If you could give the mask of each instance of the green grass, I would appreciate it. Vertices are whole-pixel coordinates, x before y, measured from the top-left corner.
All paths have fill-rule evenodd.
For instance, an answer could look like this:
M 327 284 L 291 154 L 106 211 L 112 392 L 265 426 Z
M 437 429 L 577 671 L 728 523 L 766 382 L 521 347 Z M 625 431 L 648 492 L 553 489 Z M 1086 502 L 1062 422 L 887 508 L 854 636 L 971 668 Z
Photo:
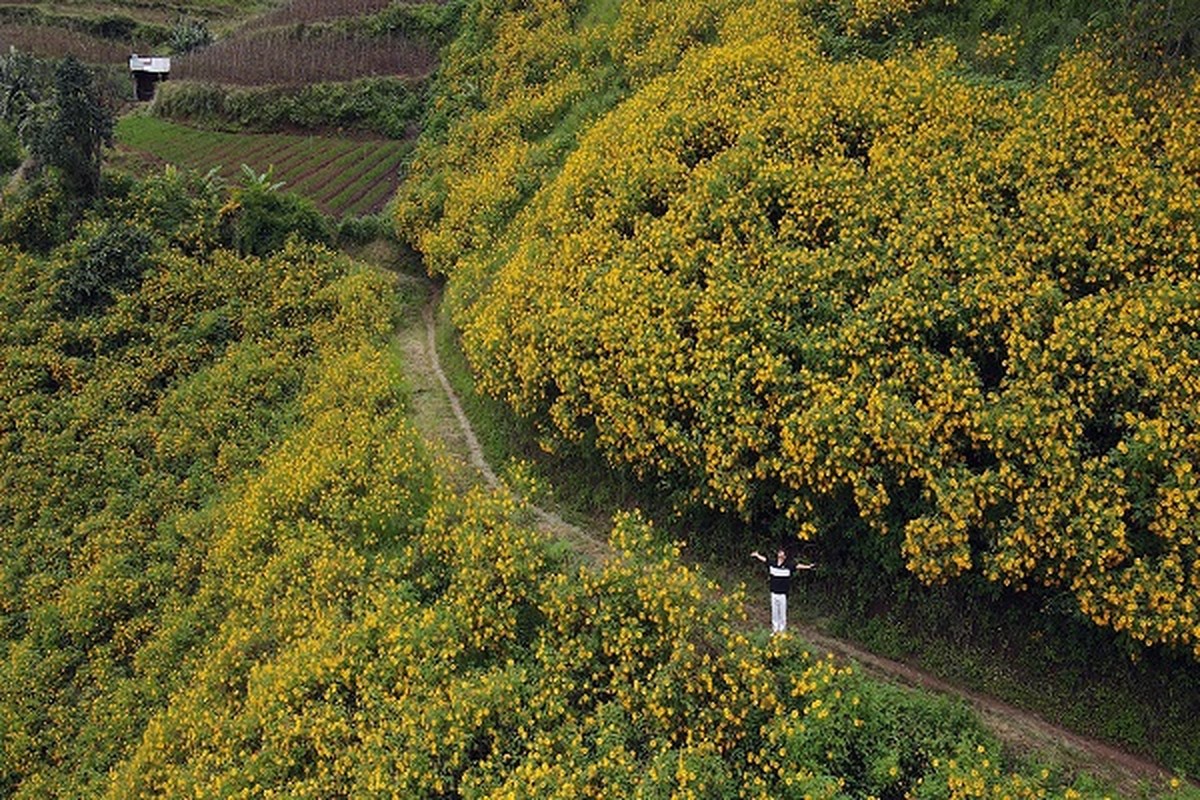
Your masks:
M 163 162 L 206 172 L 214 168 L 228 180 L 238 180 L 242 163 L 261 174 L 272 168 L 274 180 L 285 182 L 284 188 L 311 199 L 323 212 L 335 217 L 378 213 L 394 193 L 399 181 L 398 168 L 410 147 L 408 143 L 392 140 L 367 140 L 311 135 L 270 134 L 242 134 L 196 129 L 144 115 L 132 115 L 119 120 L 116 130 L 116 141 L 126 154 L 126 160 L 151 166 Z

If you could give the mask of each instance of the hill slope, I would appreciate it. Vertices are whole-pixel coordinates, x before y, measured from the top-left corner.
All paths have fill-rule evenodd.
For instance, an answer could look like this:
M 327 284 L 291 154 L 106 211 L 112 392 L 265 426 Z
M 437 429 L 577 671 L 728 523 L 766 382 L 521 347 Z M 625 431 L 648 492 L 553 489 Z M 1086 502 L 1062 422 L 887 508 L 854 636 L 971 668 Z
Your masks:
M 465 34 L 439 77 L 440 106 L 459 114 L 429 128 L 396 213 L 432 269 L 447 273 L 456 320 L 484 387 L 542 426 L 551 441 L 591 440 L 608 457 L 683 493 L 773 531 L 828 541 L 888 536 L 887 557 L 931 585 L 974 572 L 999 585 L 1069 590 L 1081 614 L 1138 642 L 1200 652 L 1200 550 L 1196 539 L 1200 306 L 1195 157 L 1200 116 L 1193 76 L 1163 70 L 1150 79 L 1109 50 L 1083 47 L 1065 56 L 1044 81 L 1017 85 L 978 72 L 955 47 L 935 39 L 909 49 L 890 34 L 922 20 L 923 3 L 859 4 L 839 18 L 836 4 L 626 3 L 611 23 L 592 23 L 572 4 L 472 6 Z M 857 46 L 848 56 L 831 46 L 833 33 Z

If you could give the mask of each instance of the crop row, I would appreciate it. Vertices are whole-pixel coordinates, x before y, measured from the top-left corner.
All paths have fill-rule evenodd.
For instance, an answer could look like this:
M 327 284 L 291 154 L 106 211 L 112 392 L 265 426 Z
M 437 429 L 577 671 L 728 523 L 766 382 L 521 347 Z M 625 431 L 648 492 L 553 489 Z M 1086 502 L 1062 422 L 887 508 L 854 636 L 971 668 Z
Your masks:
M 270 12 L 257 17 L 242 28 L 243 31 L 274 27 L 293 26 L 344 18 L 364 16 L 376 13 L 388 7 L 390 0 L 294 0 Z
M 241 134 L 202 130 L 146 117 L 133 117 L 122 120 L 117 127 L 117 140 L 123 147 L 171 163 L 205 172 L 215 168 L 226 179 L 237 179 L 242 163 L 262 174 L 271 168 L 274 180 L 285 181 L 284 188 L 311 199 L 322 211 L 334 216 L 359 215 L 379 211 L 399 183 L 398 170 L 408 148 L 404 142 L 385 140 L 359 140 L 325 136 L 308 136 L 281 134 Z

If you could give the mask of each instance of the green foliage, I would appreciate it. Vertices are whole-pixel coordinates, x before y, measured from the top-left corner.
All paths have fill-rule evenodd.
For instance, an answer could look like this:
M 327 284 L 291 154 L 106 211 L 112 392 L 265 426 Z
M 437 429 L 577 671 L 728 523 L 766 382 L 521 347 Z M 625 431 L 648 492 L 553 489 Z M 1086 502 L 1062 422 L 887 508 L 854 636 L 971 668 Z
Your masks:
M 80 235 L 46 264 L 6 249 L 0 283 L 0 372 L 0 486 L 0 586 L 0 718 L 3 731 L 0 785 L 5 796 L 98 796 L 108 782 L 107 771 L 137 742 L 152 714 L 188 674 L 186 665 L 212 633 L 212 606 L 192 602 L 207 550 L 224 520 L 209 504 L 246 476 L 304 414 L 343 414 L 341 402 L 355 406 L 369 423 L 379 414 L 395 424 L 402 399 L 387 370 L 382 343 L 391 326 L 389 281 L 318 248 L 293 246 L 265 260 L 241 260 L 209 241 L 198 258 L 180 251 L 212 223 L 188 218 L 188 202 L 169 208 L 166 228 L 142 239 L 161 196 L 194 189 L 203 194 L 189 201 L 195 215 L 211 214 L 211 192 L 189 178 L 169 173 L 156 186 L 138 187 L 80 226 Z M 63 287 L 86 266 L 112 274 L 143 266 L 141 280 L 119 292 L 96 281 L 108 300 L 80 316 L 59 311 Z M 357 475 L 360 499 L 377 497 L 366 483 L 389 467 L 355 460 L 331 468 L 340 480 Z M 367 502 L 341 520 L 366 537 L 384 517 Z M 386 425 L 363 432 L 412 451 L 413 439 L 389 437 Z M 331 418 L 316 438 L 324 452 L 339 424 Z M 390 488 L 383 504 L 404 496 Z
M 389 218 L 384 215 L 368 215 L 356 217 L 345 217 L 337 223 L 336 237 L 339 244 L 364 245 L 379 239 L 395 240 L 394 228 Z
M 227 189 L 224 182 L 213 169 L 203 174 L 170 166 L 137 183 L 124 194 L 107 197 L 98 214 L 110 219 L 120 219 L 130 226 L 136 226 L 151 232 L 156 240 L 191 255 L 207 252 L 219 244 L 218 235 L 221 228 L 221 209 L 226 199 Z
M 328 135 L 323 136 L 288 134 L 238 134 L 197 129 L 142 115 L 124 117 L 117 126 L 117 140 L 127 148 L 167 162 L 205 172 L 214 171 L 228 181 L 238 181 L 244 176 L 237 167 L 244 162 L 259 173 L 274 167 L 276 176 L 291 190 L 312 200 L 324 212 L 334 217 L 368 214 L 380 211 L 399 181 L 399 169 L 411 146 L 407 142 Z
M 206 46 L 212 43 L 213 37 L 206 20 L 192 17 L 188 15 L 179 15 L 172 24 L 168 44 L 172 53 L 181 55 Z
M 272 169 L 258 174 L 243 164 L 243 183 L 231 192 L 230 204 L 222 212 L 231 228 L 231 245 L 244 254 L 263 255 L 280 249 L 289 238 L 296 237 L 307 242 L 329 242 L 332 237 L 331 224 L 315 207 L 311 202 L 293 193 L 279 191 L 284 183 L 272 181 Z
M 558 59 L 590 35 L 569 25 L 570 6 L 481 8 L 441 74 L 439 103 L 462 115 L 446 131 L 431 131 L 397 206 L 398 222 L 435 270 L 447 272 L 455 318 L 485 389 L 540 425 L 551 440 L 594 442 L 612 461 L 762 526 L 788 525 L 803 538 L 831 537 L 855 520 L 854 535 L 880 534 L 881 566 L 897 560 L 930 584 L 977 570 L 998 584 L 1068 586 L 1085 615 L 1138 641 L 1200 650 L 1191 568 L 1199 556 L 1188 532 L 1196 500 L 1193 382 L 1150 365 L 1176 363 L 1178 375 L 1193 373 L 1195 245 L 1188 223 L 1200 198 L 1188 175 L 1198 125 L 1192 76 L 1139 86 L 1127 68 L 1090 49 L 1062 62 L 1046 85 L 1018 88 L 969 76 L 957 50 L 944 45 L 842 62 L 822 52 L 822 19 L 799 7 L 645 2 L 625 5 L 609 36 L 610 60 Z M 575 88 L 615 65 L 633 93 L 559 150 L 569 152 L 560 170 L 550 143 Z M 844 34 L 870 42 L 917 17 L 930 4 L 895 1 L 844 6 Z M 471 99 L 449 90 L 482 87 Z
M 50 65 L 27 54 L 11 49 L 8 53 L 0 54 L 0 118 L 18 134 L 24 136 L 35 108 L 49 92 L 52 78 Z
M 20 140 L 15 131 L 8 123 L 0 121 L 0 176 L 13 171 L 22 163 L 24 156 Z
M 882 57 L 941 38 L 955 44 L 971 67 L 984 75 L 1027 81 L 1045 80 L 1061 58 L 1076 50 L 1082 42 L 1097 46 L 1129 64 L 1137 63 L 1155 69 L 1185 63 L 1194 56 L 1198 7 L 1195 0 L 1165 3 L 1158 0 L 1129 0 L 1100 4 L 1083 0 L 1051 0 L 1045 3 L 1028 0 L 989 0 L 985 2 L 869 3 L 828 2 L 815 4 L 814 16 L 819 22 L 819 35 L 826 52 L 835 58 Z M 854 24 L 862 15 L 858 7 L 885 9 L 892 5 L 899 12 L 881 17 L 876 24 L 865 26 Z
M 1114 38 L 1114 49 L 1119 56 L 1127 60 L 1139 60 L 1146 64 L 1160 67 L 1194 60 L 1200 53 L 1200 3 L 1195 0 L 1176 0 L 1170 3 L 1159 0 L 1123 0 L 1108 11 Z
M 129 41 L 140 31 L 139 23 L 130 17 L 118 14 L 108 14 L 98 16 L 88 20 L 89 31 L 103 38 L 121 41 Z
M 387 350 L 395 299 L 388 277 L 296 239 L 276 250 L 279 233 L 313 224 L 310 210 L 286 200 L 269 170 L 247 174 L 227 204 L 215 183 L 174 173 L 111 198 L 49 262 L 4 249 L 0 303 L 0 793 L 17 797 L 375 796 L 434 797 L 1102 797 L 1101 789 L 1015 768 L 961 706 L 880 688 L 788 639 L 746 638 L 739 592 L 721 592 L 634 514 L 615 519 L 607 564 L 575 567 L 520 521 L 528 512 L 508 493 L 463 493 L 443 480 L 408 421 L 396 364 Z M 1188 477 L 1165 460 L 1188 411 L 1194 288 L 1170 232 L 1195 213 L 1177 182 L 1130 260 L 1099 234 L 1092 262 L 1073 246 L 1111 227 L 1103 208 L 1134 209 L 1139 160 L 1123 148 L 1124 104 L 1071 104 L 1079 88 L 1105 86 L 1082 60 L 1056 90 L 1025 105 L 961 80 L 943 50 L 831 69 L 789 5 L 764 1 L 727 17 L 724 4 L 630 2 L 610 27 L 575 4 L 474 3 L 457 63 L 447 66 L 439 126 L 413 166 L 420 179 L 400 214 L 450 278 L 461 314 L 520 323 L 472 330 L 476 354 L 525 336 L 511 395 L 553 405 L 566 438 L 616 442 L 649 464 L 665 431 L 671 478 L 702 476 L 719 502 L 759 510 L 798 499 L 860 520 L 858 529 L 903 524 L 918 515 L 973 513 L 995 497 L 989 455 L 1024 454 L 1034 504 L 1061 473 L 1079 477 L 1069 505 L 1050 509 L 1068 528 L 1074 513 L 1126 501 L 1142 579 L 1153 579 L 1155 531 L 1190 501 Z M 109 277 L 86 284 L 106 294 L 87 314 L 62 314 L 62 279 L 84 261 Z M 1160 161 L 1194 173 L 1186 118 L 1153 145 Z M 1060 162 L 1107 175 L 1084 204 L 1072 204 Z M 906 444 L 934 453 L 915 491 L 897 488 Z M 951 570 L 935 538 L 906 537 L 904 557 Z M 1059 471 L 1062 439 L 1108 461 Z M 1027 380 L 1042 393 L 1004 395 L 973 418 L 983 385 L 997 394 Z M 989 258 L 954 260 L 972 244 L 1010 255 L 997 275 Z M 1062 122 L 1005 139 L 1011 111 L 1021 120 Z M 997 245 L 1023 224 L 1035 257 Z M 1096 478 L 1110 465 L 1131 476 L 1128 495 Z M 1128 396 L 1143 399 L 1133 422 L 1107 413 Z M 915 418 L 929 423 L 908 440 L 881 433 Z M 1154 121 L 1178 112 L 1165 102 L 1136 107 Z M 1044 364 L 1069 365 L 1075 377 L 1039 379 Z M 1107 151 L 1129 154 L 1128 171 L 1104 169 Z M 1173 371 L 1150 356 L 1178 340 Z M 968 526 L 1002 525 L 1000 510 L 965 520 Z M 1130 586 L 1135 603 L 1162 605 L 1161 597 Z M 786 470 L 765 457 L 774 452 L 796 458 Z M 990 164 L 976 183 L 962 164 Z
M 446 51 L 446 58 L 431 88 L 432 96 L 411 171 L 399 195 L 396 215 L 401 234 L 420 247 L 434 269 L 441 269 L 445 259 L 460 251 L 487 250 L 495 241 L 495 234 L 529 201 L 537 187 L 557 172 L 582 130 L 626 94 L 628 78 L 613 63 L 609 29 L 601 25 L 575 31 L 571 7 L 558 3 L 531 6 L 472 4 L 465 6 L 460 35 Z M 463 182 L 451 206 L 447 207 L 448 176 Z M 432 221 L 443 217 L 456 221 L 438 230 Z M 489 49 L 494 47 L 504 56 L 494 62 Z
M 148 256 L 152 248 L 152 238 L 146 230 L 132 226 L 122 220 L 85 227 L 78 232 L 68 251 L 60 256 L 55 278 L 57 285 L 55 293 L 56 306 L 64 314 L 70 316 L 94 310 L 111 302 L 114 293 L 128 290 L 134 287 L 149 264 Z
M 218 84 L 186 81 L 170 81 L 157 88 L 151 109 L 155 115 L 167 119 L 185 119 L 200 122 L 211 120 L 220 120 L 226 116 L 225 106 L 228 89 Z
M 0 282 L 0 659 L 0 787 L 7 796 L 180 797 L 276 794 L 290 796 L 747 797 L 837 796 L 873 792 L 941 797 L 1100 797 L 1100 792 L 1043 775 L 1014 773 L 997 745 L 960 706 L 873 686 L 848 667 L 810 656 L 793 638 L 749 639 L 741 632 L 742 593 L 721 591 L 633 513 L 614 519 L 610 561 L 579 567 L 521 522 L 529 512 L 509 493 L 467 492 L 438 477 L 436 463 L 408 422 L 404 391 L 388 346 L 395 300 L 391 278 L 316 246 L 294 243 L 265 258 L 243 258 L 213 245 L 192 257 L 178 246 L 205 224 L 185 217 L 206 214 L 218 187 L 175 173 L 111 199 L 48 264 L 6 249 Z M 170 208 L 139 283 L 88 315 L 62 316 L 54 276 L 77 256 L 101 257 L 127 244 L 103 219 L 118 212 L 136 229 L 157 210 L 150 196 L 195 190 L 194 200 Z M 271 196 L 271 175 L 255 173 L 239 190 Z
M 457 32 L 463 10 L 467 3 L 462 0 L 448 0 L 444 2 L 424 2 L 394 3 L 384 10 L 368 18 L 365 24 L 374 35 L 393 34 L 398 33 L 410 38 L 432 42 L 439 47 L 449 43 Z
M 421 82 L 405 78 L 377 77 L 342 83 L 320 83 L 297 87 L 229 87 L 217 84 L 188 81 L 171 81 L 158 88 L 152 112 L 165 119 L 185 120 L 209 126 L 238 130 L 261 131 L 295 128 L 321 131 L 332 129 L 363 130 L 397 138 L 408 136 L 424 109 L 424 87 Z
M 55 170 L 49 170 L 25 182 L 4 198 L 0 206 L 0 242 L 16 246 L 32 252 L 46 253 L 69 238 L 77 217 L 75 204 Z
M 102 148 L 112 144 L 113 115 L 103 102 L 91 72 L 71 56 L 61 61 L 55 71 L 54 91 L 50 98 L 46 118 L 31 135 L 29 145 L 31 153 L 40 165 L 58 168 L 72 197 L 87 205 L 99 195 Z

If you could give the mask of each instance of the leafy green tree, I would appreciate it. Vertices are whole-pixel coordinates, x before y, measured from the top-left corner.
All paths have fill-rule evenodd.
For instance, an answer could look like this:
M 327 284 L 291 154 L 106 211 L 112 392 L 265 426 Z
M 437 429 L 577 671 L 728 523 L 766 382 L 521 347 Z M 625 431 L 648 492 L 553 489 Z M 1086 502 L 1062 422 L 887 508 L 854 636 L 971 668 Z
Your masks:
M 46 109 L 46 115 L 33 135 L 30 149 L 39 167 L 52 166 L 60 169 L 69 194 L 87 206 L 100 193 L 100 172 L 103 148 L 112 143 L 113 127 L 113 114 L 103 101 L 91 72 L 71 55 L 60 62 L 55 72 L 54 91 Z
M 0 118 L 20 134 L 30 116 L 30 111 L 43 99 L 44 89 L 48 84 L 48 77 L 45 63 L 27 53 L 20 52 L 11 47 L 7 54 L 0 56 Z
M 149 255 L 153 248 L 153 241 L 146 231 L 120 220 L 113 220 L 90 231 L 86 223 L 80 227 L 82 233 L 55 272 L 56 282 L 55 299 L 57 307 L 65 313 L 73 316 L 106 306 L 112 299 L 114 293 L 134 287 L 149 264 Z

